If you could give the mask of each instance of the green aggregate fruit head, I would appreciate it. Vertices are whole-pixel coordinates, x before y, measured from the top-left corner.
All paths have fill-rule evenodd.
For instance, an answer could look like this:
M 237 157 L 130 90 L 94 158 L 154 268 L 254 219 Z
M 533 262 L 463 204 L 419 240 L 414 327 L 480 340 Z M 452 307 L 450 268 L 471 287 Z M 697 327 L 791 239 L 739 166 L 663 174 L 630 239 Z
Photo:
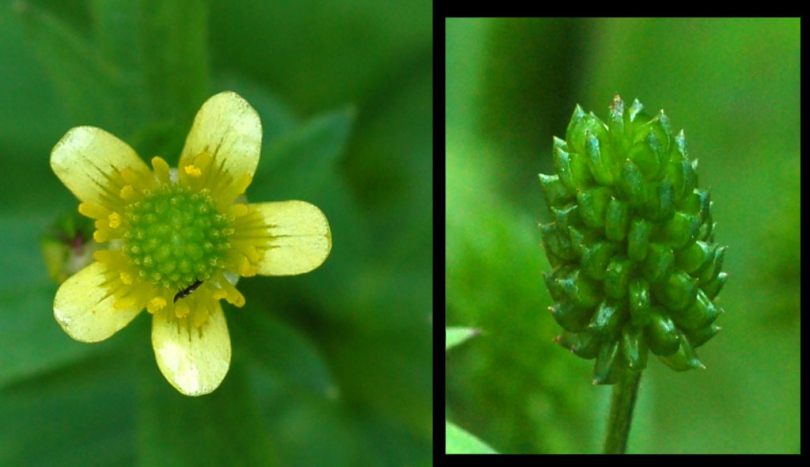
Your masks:
M 576 106 L 564 140 L 554 137 L 553 156 L 556 175 L 540 175 L 540 183 L 554 221 L 540 226 L 544 247 L 553 271 L 543 276 L 555 304 L 550 310 L 556 321 L 566 330 L 556 341 L 584 359 L 595 359 L 595 384 L 613 384 L 623 370 L 639 371 L 645 368 L 649 351 L 678 372 L 702 366 L 694 350 L 720 331 L 714 322 L 722 311 L 713 302 L 728 277 L 721 270 L 726 248 L 715 244 L 709 191 L 698 189 L 697 160 L 689 161 L 683 131 L 674 136 L 663 110 L 650 120 L 637 99 L 627 111 L 618 95 L 613 99 L 607 124 Z

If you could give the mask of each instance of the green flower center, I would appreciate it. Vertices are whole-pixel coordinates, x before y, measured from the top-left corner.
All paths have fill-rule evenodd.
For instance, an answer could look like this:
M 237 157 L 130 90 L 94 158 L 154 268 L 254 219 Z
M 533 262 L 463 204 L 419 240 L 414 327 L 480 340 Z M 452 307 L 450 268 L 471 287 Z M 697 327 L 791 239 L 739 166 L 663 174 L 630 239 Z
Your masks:
M 138 270 L 141 279 L 166 288 L 182 290 L 198 281 L 204 282 L 212 277 L 215 272 L 223 266 L 225 252 L 230 246 L 228 240 L 233 231 L 227 216 L 218 212 L 208 191 L 192 192 L 189 188 L 179 184 L 163 185 L 154 193 L 141 200 L 127 205 L 124 215 L 124 253 L 128 255 Z

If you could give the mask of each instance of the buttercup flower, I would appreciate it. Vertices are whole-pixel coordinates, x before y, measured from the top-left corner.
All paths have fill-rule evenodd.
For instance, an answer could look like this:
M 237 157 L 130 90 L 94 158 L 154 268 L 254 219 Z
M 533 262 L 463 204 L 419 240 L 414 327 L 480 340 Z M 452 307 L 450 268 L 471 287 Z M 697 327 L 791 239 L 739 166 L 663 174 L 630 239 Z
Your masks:
M 111 337 L 145 309 L 152 315 L 152 342 L 158 366 L 165 377 L 181 393 L 194 396 L 209 393 L 218 387 L 228 371 L 231 355 L 230 338 L 220 302 L 221 298 L 240 308 L 246 301 L 235 285 L 239 276 L 305 274 L 321 265 L 331 250 L 331 236 L 327 219 L 318 208 L 301 200 L 247 204 L 242 196 L 252 179 L 259 161 L 262 131 L 259 115 L 244 99 L 232 92 L 222 92 L 206 101 L 196 116 L 175 172 L 161 157 L 153 157 L 151 171 L 130 146 L 101 129 L 86 126 L 73 128 L 56 144 L 51 155 L 51 166 L 58 177 L 81 202 L 78 212 L 95 220 L 94 240 L 103 248 L 94 254 L 94 262 L 66 280 L 57 291 L 54 302 L 54 317 L 68 335 L 81 342 L 97 342 Z

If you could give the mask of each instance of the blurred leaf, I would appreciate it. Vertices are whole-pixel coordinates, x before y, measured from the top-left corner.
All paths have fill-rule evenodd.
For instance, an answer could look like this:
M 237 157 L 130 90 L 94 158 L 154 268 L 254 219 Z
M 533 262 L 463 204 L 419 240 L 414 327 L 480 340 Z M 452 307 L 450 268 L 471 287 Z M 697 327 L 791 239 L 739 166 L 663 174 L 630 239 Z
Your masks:
M 326 458 L 331 465 L 364 465 L 359 459 L 365 448 L 365 444 L 359 436 L 355 413 L 346 407 L 348 401 L 343 395 L 335 394 L 325 398 L 313 392 L 296 390 L 295 388 L 283 385 L 278 379 L 266 372 L 251 371 L 254 392 L 260 402 L 263 417 L 267 425 L 267 431 L 278 446 L 279 457 L 284 465 L 305 466 L 315 466 L 322 465 Z
M 463 430 L 450 422 L 446 422 L 446 454 L 497 454 L 494 450 L 481 441 L 473 435 Z
M 488 334 L 500 338 L 482 339 L 460 352 L 449 352 L 447 356 L 446 397 L 454 420 L 510 453 L 587 451 L 597 449 L 596 429 L 603 425 L 602 414 L 591 409 L 596 393 L 590 383 L 592 371 L 552 341 L 559 331 L 555 322 L 544 310 L 551 302 L 540 273 L 551 269 L 543 254 L 535 218 L 504 201 L 494 183 L 495 176 L 501 172 L 503 160 L 479 139 L 471 136 L 463 139 L 449 138 L 447 150 L 447 235 L 446 306 L 448 323 L 465 323 L 486 330 Z M 492 420 L 510 420 L 508 424 Z
M 359 104 L 386 94 L 386 90 L 408 76 L 413 63 L 432 59 L 432 2 L 425 0 L 410 0 L 402 2 L 379 2 L 372 0 L 279 0 L 271 2 L 261 1 L 214 2 L 212 6 L 211 42 L 215 61 L 244 70 L 264 83 L 268 83 L 300 111 L 311 112 L 352 102 Z
M 348 397 L 363 401 L 364 405 L 397 420 L 403 428 L 427 439 L 432 431 L 432 408 L 433 386 L 432 359 L 432 337 L 429 333 L 430 328 L 426 326 L 385 331 L 376 328 L 373 335 L 364 335 L 362 327 L 355 330 L 346 329 L 339 334 L 335 332 L 329 341 L 325 343 L 341 389 Z
M 0 339 L 0 387 L 26 378 L 32 377 L 109 349 L 111 344 L 92 346 L 74 341 L 65 334 L 54 319 L 52 306 L 56 285 L 46 281 L 37 285 L 20 286 L 0 292 L 0 301 L 3 305 L 0 311 L 0 327 L 7 338 Z
M 34 376 L 107 349 L 113 344 L 103 344 L 92 346 L 74 341 L 63 332 L 54 318 L 52 305 L 57 286 L 49 279 L 38 242 L 47 225 L 37 220 L 33 213 L 16 216 L 4 215 L 0 218 L 0 237 L 4 239 L 0 249 L 0 327 L 8 338 L 0 339 L 0 387 L 27 377 Z
M 452 347 L 456 346 L 478 334 L 479 330 L 472 328 L 446 328 L 446 351 Z
M 211 394 L 194 398 L 182 395 L 166 382 L 156 369 L 143 372 L 139 394 L 139 432 L 140 462 L 144 465 L 228 465 L 237 460 L 245 465 L 277 465 L 272 438 L 268 434 L 260 416 L 260 412 L 246 382 L 241 363 L 237 360 L 233 360 L 228 374 L 221 386 Z
M 118 106 L 117 118 L 122 120 L 127 132 L 116 135 L 127 141 L 133 132 L 138 130 L 144 125 L 151 122 L 150 104 L 146 90 L 142 45 L 139 41 L 139 27 L 142 19 L 139 0 L 91 0 L 90 4 L 92 9 L 94 39 L 100 55 L 112 66 L 116 77 L 121 83 L 121 92 L 117 95 L 115 100 Z
M 421 433 L 403 432 L 401 424 L 396 420 L 392 419 L 382 412 L 375 413 L 363 413 L 354 415 L 359 421 L 361 432 L 359 437 L 363 445 L 362 456 L 358 465 L 397 466 L 413 466 L 426 459 L 430 459 L 433 453 L 432 442 L 426 442 L 425 437 Z M 428 435 L 428 441 L 432 441 Z
M 43 68 L 36 55 L 33 41 L 29 40 L 22 20 L 24 16 L 13 10 L 9 2 L 4 2 L 0 9 L 0 80 L 3 84 L 0 88 L 0 101 L 3 105 L 0 115 L 0 144 L 4 149 L 1 157 L 5 168 L 11 168 L 12 163 L 17 164 L 36 165 L 36 158 L 30 156 L 41 151 L 47 151 L 52 144 L 50 138 L 58 138 L 67 124 L 65 108 L 56 103 L 56 92 L 50 79 L 43 72 Z M 4 183 L 0 189 L 0 198 L 5 196 L 10 184 Z M 17 157 L 23 152 L 28 157 Z M 27 173 L 26 166 L 20 173 Z M 48 119 L 43 119 L 41 115 L 48 115 Z
M 128 353 L 120 352 L 85 360 L 79 364 L 64 366 L 58 370 L 19 382 L 0 390 L 0 440 L 0 465 L 133 465 L 137 460 L 135 437 L 135 383 Z
M 146 87 L 158 118 L 176 122 L 185 125 L 190 123 L 193 116 L 202 104 L 211 94 L 207 53 L 208 9 L 208 0 L 139 0 L 140 12 L 140 42 L 142 49 Z
M 295 199 L 309 200 L 323 189 L 325 179 L 335 176 L 336 162 L 345 152 L 354 116 L 353 109 L 344 109 L 315 117 L 298 127 L 290 133 L 267 143 L 260 165 L 249 193 L 253 199 L 268 200 Z
M 103 60 L 88 41 L 67 24 L 47 11 L 27 2 L 18 2 L 17 9 L 32 43 L 38 54 L 40 59 L 60 93 L 74 120 L 105 127 L 115 131 L 120 129 L 116 122 L 118 111 L 114 103 L 122 90 L 122 83 L 117 78 L 111 65 Z
M 331 395 L 337 393 L 338 389 L 327 368 L 320 351 L 297 330 L 282 321 L 270 311 L 248 303 L 245 307 L 229 316 L 230 329 L 235 349 L 242 350 L 246 353 L 245 357 L 259 363 L 263 369 L 284 384 L 291 384 L 295 388 L 313 391 L 323 396 Z
M 216 88 L 233 91 L 245 98 L 256 110 L 260 114 L 263 132 L 263 140 L 262 157 L 265 158 L 269 150 L 269 146 L 285 135 L 293 132 L 300 123 L 299 119 L 282 99 L 271 90 L 248 78 L 241 74 L 230 71 L 216 75 Z M 265 164 L 270 164 L 266 160 Z

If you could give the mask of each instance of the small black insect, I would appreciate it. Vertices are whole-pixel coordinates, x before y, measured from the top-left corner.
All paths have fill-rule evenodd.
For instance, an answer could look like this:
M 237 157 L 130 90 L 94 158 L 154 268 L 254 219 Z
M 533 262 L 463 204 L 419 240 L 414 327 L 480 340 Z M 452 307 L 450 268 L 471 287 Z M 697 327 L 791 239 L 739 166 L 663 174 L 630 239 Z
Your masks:
M 194 280 L 196 281 L 185 289 L 177 293 L 174 298 L 174 304 L 180 299 L 186 297 L 199 287 L 204 282 L 199 280 Z

